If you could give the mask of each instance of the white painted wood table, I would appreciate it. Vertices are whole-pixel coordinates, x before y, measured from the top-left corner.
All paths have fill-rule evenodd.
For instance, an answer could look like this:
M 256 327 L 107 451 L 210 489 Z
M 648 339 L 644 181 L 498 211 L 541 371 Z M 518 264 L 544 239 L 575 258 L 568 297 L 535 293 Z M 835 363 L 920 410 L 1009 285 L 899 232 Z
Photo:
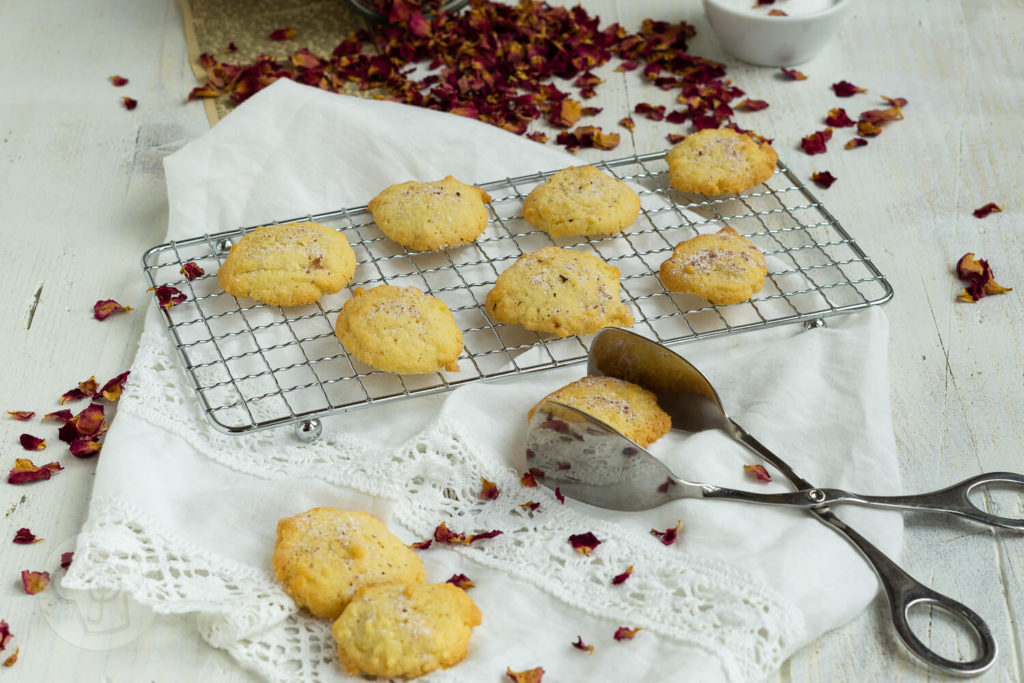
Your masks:
M 815 170 L 828 170 L 840 180 L 829 190 L 815 190 L 891 281 L 897 295 L 886 307 L 891 326 L 891 398 L 904 490 L 928 491 L 983 471 L 1024 471 L 1024 314 L 1024 184 L 1021 173 L 1024 156 L 1024 5 L 1011 1 L 919 0 L 895 3 L 861 0 L 823 54 L 799 68 L 811 77 L 803 82 L 784 81 L 776 70 L 742 65 L 722 54 L 696 0 L 649 2 L 589 0 L 587 10 L 635 30 L 644 16 L 696 25 L 692 53 L 725 61 L 736 84 L 772 107 L 737 117 L 740 123 L 773 138 L 783 160 L 805 182 Z M 184 102 L 195 81 L 186 58 L 181 11 L 174 2 L 23 2 L 0 0 L 0 205 L 4 295 L 0 300 L 0 410 L 55 411 L 59 395 L 83 378 L 109 379 L 130 365 L 144 316 L 137 313 L 95 322 L 90 310 L 97 299 L 113 298 L 140 311 L 150 303 L 139 264 L 144 249 L 163 241 L 168 215 L 161 160 L 209 128 L 200 104 Z M 245 680 L 250 677 L 223 654 L 201 642 L 185 619 L 128 613 L 145 626 L 126 643 L 97 629 L 74 632 L 53 623 L 52 601 L 21 591 L 20 570 L 53 568 L 83 522 L 91 490 L 94 462 L 59 455 L 56 449 L 38 456 L 62 461 L 66 469 L 47 483 L 18 487 L 0 483 L 0 614 L 18 637 L 20 661 L 0 673 L 1 680 Z M 903 564 L 915 577 L 973 607 L 989 621 L 1002 653 L 984 681 L 1022 680 L 1024 539 L 988 528 L 907 515 Z M 881 597 L 859 617 L 797 653 L 772 680 L 945 680 L 911 661 L 892 635 Z M 852 113 L 878 106 L 880 95 L 907 97 L 906 120 L 894 123 L 867 147 L 847 152 L 834 142 L 826 155 L 808 156 L 798 149 L 799 138 L 821 127 L 829 108 L 846 105 Z M 953 265 L 968 250 L 990 260 L 999 282 L 1016 290 L 972 304 L 958 303 Z M 612 74 L 598 92 L 599 123 L 609 130 L 638 103 L 659 97 L 634 74 Z M 667 126 L 636 116 L 637 128 L 614 152 L 582 151 L 580 159 L 593 160 L 665 149 Z M 0 460 L 5 473 L 21 455 L 22 423 L 0 419 Z M 925 639 L 952 657 L 969 647 L 939 622 L 920 624 Z M 858 100 L 837 100 L 828 85 L 845 79 L 870 90 Z M 46 541 L 23 547 L 9 542 L 20 527 L 29 527 Z M 1005 209 L 979 221 L 971 212 L 992 200 Z M 1024 511 L 1019 499 L 998 500 L 1007 515 Z M 131 81 L 117 90 L 106 79 L 118 73 Z M 121 95 L 139 100 L 134 112 L 121 107 Z

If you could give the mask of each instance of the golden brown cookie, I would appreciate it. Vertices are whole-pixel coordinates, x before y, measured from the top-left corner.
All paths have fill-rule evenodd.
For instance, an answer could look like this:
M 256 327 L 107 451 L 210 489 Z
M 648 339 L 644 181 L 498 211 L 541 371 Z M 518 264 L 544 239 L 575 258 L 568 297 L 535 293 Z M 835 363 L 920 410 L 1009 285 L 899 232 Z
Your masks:
M 485 202 L 490 201 L 490 196 L 479 188 L 465 184 L 450 175 L 441 180 L 430 182 L 408 181 L 388 187 L 371 200 L 368 206 L 379 229 L 391 239 L 409 249 L 417 251 L 434 250 L 473 242 L 486 228 L 488 218 Z
M 335 334 L 348 351 L 362 362 L 384 371 L 405 374 L 435 372 L 441 370 L 458 371 L 458 365 L 456 361 L 462 350 L 462 335 L 448 306 L 439 299 L 425 294 L 417 288 L 382 285 L 369 290 L 357 288 L 352 299 L 346 302 L 336 321 Z
M 594 333 L 606 326 L 632 327 L 633 317 L 628 307 L 619 300 L 619 269 L 606 263 L 592 254 L 551 246 L 519 257 L 514 264 L 500 274 L 486 298 L 486 311 L 497 321 L 509 324 L 520 324 L 527 329 L 550 333 L 561 337 Z
M 259 227 L 244 236 L 232 246 L 217 274 L 219 286 L 226 292 L 236 297 L 251 298 L 262 303 L 279 306 L 298 306 L 315 302 L 324 294 L 331 294 L 340 291 L 354 274 L 356 262 L 354 252 L 343 234 L 326 226 L 307 221 Z
M 767 272 L 764 255 L 756 245 L 728 226 L 713 234 L 704 234 L 677 244 L 671 256 L 661 264 L 659 273 L 662 284 L 669 290 L 696 294 L 716 305 L 725 305 L 744 301 L 762 289 Z
M 413 678 L 437 669 L 450 667 L 464 659 L 473 628 L 482 622 L 481 611 L 465 592 L 452 584 L 388 583 L 364 588 L 359 591 L 332 627 L 332 634 L 338 645 L 339 658 L 346 671 L 353 674 L 361 673 L 382 678 Z
M 279 520 L 272 562 L 274 573 L 286 591 L 300 606 L 304 606 L 317 616 L 337 618 L 358 590 L 366 586 L 388 581 L 422 582 L 425 577 L 423 566 L 417 555 L 376 518 L 366 512 L 317 507 L 292 517 Z
M 743 192 L 765 181 L 773 175 L 777 161 L 777 152 L 768 143 L 759 143 L 749 136 L 723 127 L 723 129 L 705 129 L 689 135 L 670 150 L 666 156 L 671 186 L 682 191 L 712 195 Z
M 528 222 L 553 236 L 586 235 L 609 235 L 617 233 L 629 226 L 636 220 L 641 204 L 640 198 L 626 183 L 602 172 L 593 166 L 580 166 L 565 169 L 556 173 L 532 190 L 523 202 L 523 215 Z
M 585 376 L 549 394 L 529 411 L 528 419 L 532 419 L 535 410 L 544 402 L 550 400 L 565 404 L 578 409 L 608 424 L 641 446 L 647 446 L 668 432 L 671 427 L 671 417 L 658 406 L 656 395 L 640 386 L 614 377 L 598 376 Z

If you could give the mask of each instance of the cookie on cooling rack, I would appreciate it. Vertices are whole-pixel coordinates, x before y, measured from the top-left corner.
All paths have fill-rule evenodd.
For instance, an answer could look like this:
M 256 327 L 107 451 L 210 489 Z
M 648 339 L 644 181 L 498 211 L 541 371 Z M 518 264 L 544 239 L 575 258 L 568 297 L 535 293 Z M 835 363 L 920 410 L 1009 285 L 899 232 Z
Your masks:
M 754 243 L 740 235 L 732 227 L 726 226 L 716 233 L 699 235 L 676 245 L 672 255 L 660 265 L 659 275 L 661 281 L 668 290 L 696 294 L 716 305 L 725 305 L 744 301 L 762 289 L 767 272 L 764 255 Z
M 389 581 L 421 582 L 426 578 L 423 566 L 417 555 L 375 517 L 362 511 L 347 511 L 319 506 L 292 517 L 279 520 L 272 560 L 275 575 L 289 595 L 301 606 L 307 607 L 314 615 L 336 619 L 357 591 L 366 586 Z
M 722 129 L 705 129 L 689 135 L 670 150 L 665 158 L 669 166 L 669 180 L 672 187 L 685 192 L 713 195 L 743 192 L 767 180 L 773 175 L 777 161 L 777 153 L 769 144 L 758 142 L 748 135 L 726 128 Z
M 529 411 L 528 419 L 532 419 L 534 413 L 539 406 L 549 400 L 565 404 L 578 409 L 608 424 L 641 446 L 645 447 L 667 433 L 671 427 L 671 418 L 658 404 L 655 394 L 640 386 L 614 377 L 598 376 L 586 376 L 550 393 Z
M 435 372 L 440 370 L 457 371 L 458 365 L 456 361 L 462 350 L 462 335 L 449 308 L 442 300 L 425 294 L 417 288 L 381 285 L 368 290 L 357 288 L 352 299 L 346 302 L 336 321 L 335 334 L 348 351 L 362 362 L 384 371 L 408 374 Z
M 217 274 L 219 286 L 227 293 L 240 298 L 250 298 L 262 303 L 279 306 L 299 306 L 316 302 L 324 294 L 336 293 L 345 286 L 354 274 L 356 263 L 354 252 L 343 234 L 324 225 L 308 221 L 257 227 L 232 246 Z
M 487 193 L 476 187 L 463 183 L 450 175 L 441 180 L 430 182 L 408 181 L 388 187 L 371 200 L 368 206 L 378 227 L 386 236 L 410 250 L 419 251 L 435 250 L 472 242 L 485 230 L 488 220 L 485 203 L 491 199 Z
M 553 236 L 589 235 L 609 235 L 617 233 L 629 226 L 636 220 L 641 204 L 639 196 L 624 182 L 602 172 L 593 166 L 579 166 L 561 170 L 533 189 L 523 201 L 523 215 L 528 222 Z
M 550 246 L 520 256 L 514 264 L 500 274 L 486 298 L 486 311 L 497 321 L 509 324 L 519 324 L 530 330 L 549 333 L 561 337 L 594 333 L 606 326 L 629 327 L 633 326 L 633 317 L 628 307 L 619 300 L 619 269 L 606 263 L 592 254 Z
M 435 584 L 393 582 L 361 589 L 333 625 L 332 634 L 338 646 L 339 658 L 346 671 L 384 678 L 413 678 L 441 668 L 451 667 L 465 658 L 473 628 L 482 622 L 482 613 L 465 591 L 449 583 Z

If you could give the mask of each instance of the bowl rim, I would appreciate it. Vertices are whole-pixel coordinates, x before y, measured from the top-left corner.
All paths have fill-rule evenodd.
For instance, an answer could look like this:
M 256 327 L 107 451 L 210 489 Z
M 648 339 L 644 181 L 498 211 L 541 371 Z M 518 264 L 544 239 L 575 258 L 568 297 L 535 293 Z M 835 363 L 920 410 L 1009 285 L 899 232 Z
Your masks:
M 815 20 L 827 17 L 844 9 L 854 0 L 834 0 L 832 6 L 815 12 L 793 15 L 782 15 L 756 14 L 751 12 L 737 9 L 721 0 L 702 0 L 705 7 L 712 6 L 717 10 L 735 17 L 753 21 L 786 21 L 791 22 Z

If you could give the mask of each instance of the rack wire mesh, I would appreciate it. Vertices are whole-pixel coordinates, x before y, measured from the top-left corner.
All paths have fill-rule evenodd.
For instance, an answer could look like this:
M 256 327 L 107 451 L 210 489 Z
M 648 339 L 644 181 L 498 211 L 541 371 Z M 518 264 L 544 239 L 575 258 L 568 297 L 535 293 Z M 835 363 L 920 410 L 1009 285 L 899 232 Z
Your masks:
M 635 224 L 618 235 L 599 238 L 553 238 L 522 219 L 522 198 L 555 172 L 541 172 L 480 185 L 491 197 L 487 230 L 474 243 L 438 251 L 412 253 L 382 235 L 365 206 L 279 221 L 311 220 L 342 230 L 357 255 L 356 273 L 346 288 L 309 306 L 280 308 L 237 299 L 219 289 L 215 273 L 233 243 L 257 225 L 151 247 L 143 256 L 144 271 L 153 287 L 173 286 L 186 295 L 186 301 L 162 312 L 167 329 L 204 413 L 217 429 L 231 434 L 287 425 L 409 397 L 441 392 L 469 383 L 541 371 L 587 360 L 590 337 L 557 338 L 491 320 L 484 311 L 485 297 L 500 272 L 521 255 L 552 244 L 591 252 L 620 269 L 623 299 L 634 312 L 634 331 L 663 344 L 681 343 L 786 324 L 814 321 L 889 301 L 892 287 L 852 238 L 812 193 L 780 161 L 773 177 L 747 193 L 717 197 L 685 194 L 669 187 L 663 152 L 596 163 L 602 170 L 631 184 L 641 197 L 641 212 Z M 401 376 L 376 370 L 350 356 L 334 335 L 334 320 L 354 288 L 381 285 L 416 286 L 446 302 L 464 336 L 458 371 Z M 657 276 L 658 268 L 679 241 L 720 229 L 727 224 L 764 251 L 769 271 L 764 288 L 747 302 L 716 307 L 693 295 L 666 291 Z M 206 274 L 190 280 L 181 272 L 185 263 L 195 262 Z

